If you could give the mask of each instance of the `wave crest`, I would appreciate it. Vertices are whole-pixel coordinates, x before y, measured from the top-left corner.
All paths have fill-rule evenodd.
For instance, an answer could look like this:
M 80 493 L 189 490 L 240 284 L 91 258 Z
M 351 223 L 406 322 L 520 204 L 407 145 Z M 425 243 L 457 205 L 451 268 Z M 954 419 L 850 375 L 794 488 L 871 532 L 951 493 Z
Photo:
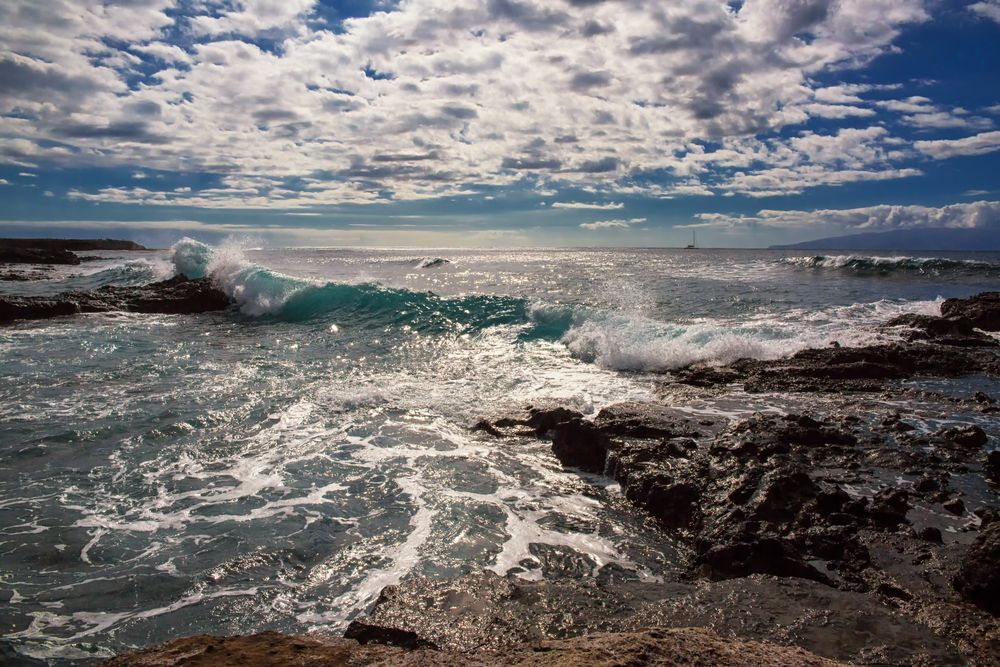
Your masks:
M 422 332 L 471 332 L 501 324 L 524 324 L 529 322 L 529 303 L 524 299 L 500 296 L 477 295 L 455 298 L 443 298 L 432 293 L 385 287 L 375 283 L 356 284 L 312 281 L 285 275 L 247 261 L 238 246 L 228 245 L 215 248 L 185 237 L 172 248 L 176 271 L 190 278 L 208 277 L 238 305 L 243 313 L 252 316 L 270 316 L 286 321 L 296 322 L 325 317 L 334 317 L 356 326 L 383 327 L 407 327 Z
M 961 274 L 1000 275 L 1000 264 L 975 260 L 932 257 L 919 257 L 901 256 L 897 257 L 852 255 L 817 256 L 784 258 L 781 262 L 802 268 L 850 271 L 858 273 L 889 275 L 896 273 L 921 274 L 939 276 L 952 273 Z

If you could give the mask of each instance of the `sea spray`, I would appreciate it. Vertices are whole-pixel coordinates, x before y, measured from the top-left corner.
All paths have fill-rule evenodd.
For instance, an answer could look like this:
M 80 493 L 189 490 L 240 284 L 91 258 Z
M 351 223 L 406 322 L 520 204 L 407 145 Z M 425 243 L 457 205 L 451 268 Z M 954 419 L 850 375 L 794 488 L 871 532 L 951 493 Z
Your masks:
M 311 281 L 282 274 L 248 261 L 237 244 L 229 244 L 214 248 L 191 239 L 182 239 L 173 248 L 173 259 L 178 272 L 188 277 L 210 277 L 216 285 L 238 304 L 244 314 L 255 317 L 266 316 L 290 322 L 302 322 L 318 318 L 333 318 L 352 326 L 408 328 L 421 333 L 476 332 L 492 326 L 529 324 L 529 303 L 523 298 L 488 295 L 474 295 L 452 298 L 443 298 L 432 293 L 387 287 L 373 283 L 348 283 Z
M 903 312 L 935 312 L 939 302 L 884 301 L 814 310 L 799 310 L 734 317 L 665 321 L 653 317 L 654 299 L 640 288 L 621 281 L 609 284 L 606 308 L 549 303 L 510 296 L 479 294 L 447 298 L 431 293 L 367 283 L 319 282 L 289 276 L 248 261 L 237 244 L 227 244 L 216 248 L 185 238 L 172 248 L 177 270 L 189 276 L 208 276 L 250 316 L 302 323 L 327 319 L 344 326 L 401 334 L 446 335 L 476 334 L 494 326 L 513 326 L 518 344 L 559 340 L 575 358 L 612 370 L 663 372 L 696 363 L 726 364 L 740 358 L 775 359 L 808 347 L 823 347 L 835 341 L 843 345 L 862 345 L 890 338 L 892 334 L 877 331 L 875 324 Z

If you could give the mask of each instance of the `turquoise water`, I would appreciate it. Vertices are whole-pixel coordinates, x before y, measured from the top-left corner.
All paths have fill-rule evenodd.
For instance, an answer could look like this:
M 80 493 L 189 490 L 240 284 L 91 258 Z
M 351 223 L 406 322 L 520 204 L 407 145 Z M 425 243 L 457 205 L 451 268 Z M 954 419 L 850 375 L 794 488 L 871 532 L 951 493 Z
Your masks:
M 534 578 L 580 576 L 657 577 L 676 562 L 673 545 L 624 502 L 608 481 L 562 470 L 543 442 L 500 442 L 468 430 L 480 417 L 551 400 L 589 413 L 615 401 L 653 398 L 658 374 L 687 363 L 785 355 L 807 346 L 869 343 L 884 337 L 873 325 L 901 312 L 935 312 L 939 299 L 998 287 L 1000 255 L 865 258 L 768 251 L 247 249 L 234 244 L 213 249 L 187 240 L 166 251 L 104 254 L 104 259 L 59 269 L 48 282 L 3 284 L 3 292 L 40 294 L 160 280 L 176 271 L 211 276 L 239 305 L 229 312 L 192 316 L 106 314 L 20 324 L 0 331 L 0 656 L 23 662 L 79 663 L 182 634 L 340 629 L 369 606 L 383 587 L 414 575 L 448 576 L 483 568 Z

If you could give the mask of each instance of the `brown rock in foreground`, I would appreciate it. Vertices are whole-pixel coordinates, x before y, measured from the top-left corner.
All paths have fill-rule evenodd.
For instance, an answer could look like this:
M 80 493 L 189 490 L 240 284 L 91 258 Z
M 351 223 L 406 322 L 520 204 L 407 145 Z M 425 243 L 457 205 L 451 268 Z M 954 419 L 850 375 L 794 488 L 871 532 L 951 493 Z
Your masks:
M 154 648 L 123 655 L 102 663 L 107 667 L 301 667 L 314 665 L 323 667 L 391 665 L 420 667 L 455 666 L 480 667 L 505 665 L 528 666 L 594 666 L 631 665 L 745 667 L 834 667 L 841 664 L 798 649 L 766 643 L 728 640 L 707 629 L 685 628 L 681 629 L 656 629 L 625 633 L 597 634 L 565 640 L 551 640 L 521 645 L 505 652 L 472 655 L 429 649 L 408 650 L 382 645 L 362 645 L 352 640 L 284 635 L 272 633 L 224 638 L 201 636 L 179 639 Z

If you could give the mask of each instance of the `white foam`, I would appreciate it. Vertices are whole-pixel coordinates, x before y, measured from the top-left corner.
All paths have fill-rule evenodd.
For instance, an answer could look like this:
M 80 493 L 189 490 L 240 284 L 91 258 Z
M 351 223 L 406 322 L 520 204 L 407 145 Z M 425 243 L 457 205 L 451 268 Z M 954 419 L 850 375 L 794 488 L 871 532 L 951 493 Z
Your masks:
M 824 347 L 834 342 L 847 346 L 867 345 L 894 338 L 899 334 L 880 330 L 879 325 L 892 316 L 904 313 L 936 314 L 940 309 L 940 300 L 897 302 L 885 300 L 872 303 L 833 307 L 814 311 L 798 309 L 733 318 L 705 318 L 677 323 L 666 323 L 635 315 L 593 315 L 571 327 L 561 339 L 575 356 L 609 369 L 645 371 L 665 371 L 701 362 L 725 365 L 741 358 L 770 359 L 780 358 L 810 347 Z

